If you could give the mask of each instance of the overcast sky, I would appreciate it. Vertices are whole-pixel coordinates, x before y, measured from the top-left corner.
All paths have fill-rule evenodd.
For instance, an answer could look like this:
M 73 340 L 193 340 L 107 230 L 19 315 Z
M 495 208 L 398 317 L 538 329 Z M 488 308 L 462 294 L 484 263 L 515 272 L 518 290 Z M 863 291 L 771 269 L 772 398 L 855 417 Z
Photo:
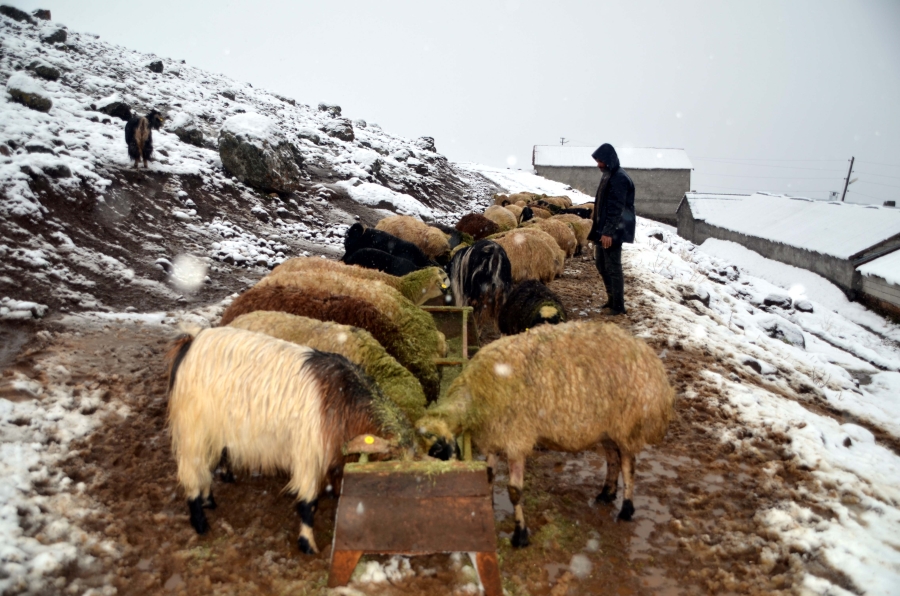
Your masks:
M 825 198 L 828 190 L 841 190 L 851 155 L 858 160 L 848 200 L 871 203 L 900 198 L 900 1 L 722 2 L 531 2 L 526 0 L 429 2 L 413 1 L 316 2 L 249 0 L 124 2 L 120 0 L 11 0 L 20 9 L 50 8 L 54 19 L 73 30 L 99 34 L 104 40 L 227 75 L 314 105 L 323 100 L 341 105 L 345 116 L 376 122 L 388 131 L 410 137 L 434 136 L 438 150 L 453 160 L 529 168 L 533 144 L 556 144 L 562 136 L 574 144 L 685 148 L 694 165 L 693 189 L 728 192 L 765 190 Z

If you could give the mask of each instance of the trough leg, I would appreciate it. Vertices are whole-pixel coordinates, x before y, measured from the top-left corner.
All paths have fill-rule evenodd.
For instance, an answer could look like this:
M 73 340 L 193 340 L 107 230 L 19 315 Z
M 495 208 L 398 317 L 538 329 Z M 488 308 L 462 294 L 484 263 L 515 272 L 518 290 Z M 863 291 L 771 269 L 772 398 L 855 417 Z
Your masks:
M 603 439 L 602 443 L 605 453 L 607 468 L 604 484 L 601 492 L 596 498 L 596 502 L 601 503 L 612 503 L 616 497 L 618 478 L 621 466 L 621 453 L 616 443 L 609 439 Z
M 328 588 L 334 588 L 340 586 L 346 585 L 349 581 L 356 566 L 363 553 L 362 551 L 351 551 L 337 550 L 332 553 L 332 559 L 328 582 Z
M 514 507 L 515 523 L 515 529 L 511 541 L 513 547 L 520 548 L 528 546 L 528 531 L 524 517 L 523 506 L 521 502 L 523 493 L 525 460 L 524 456 L 513 457 L 508 458 L 509 472 L 509 478 L 508 491 L 510 500 Z
M 627 453 L 622 458 L 622 468 L 624 491 L 624 499 L 621 511 L 618 516 L 619 520 L 630 521 L 635 510 L 632 502 L 634 486 L 635 455 Z
M 296 508 L 301 520 L 300 534 L 298 540 L 298 546 L 301 552 L 308 554 L 317 554 L 318 550 L 315 543 L 313 532 L 313 521 L 315 512 L 317 508 L 317 499 L 310 501 L 302 500 L 297 503 Z
M 497 455 L 493 453 L 489 453 L 486 458 L 488 481 L 491 484 L 493 484 L 494 474 L 494 470 L 496 469 L 497 459 Z
M 502 596 L 503 592 L 497 557 L 496 552 L 478 552 L 475 557 L 478 571 L 484 590 L 485 596 Z

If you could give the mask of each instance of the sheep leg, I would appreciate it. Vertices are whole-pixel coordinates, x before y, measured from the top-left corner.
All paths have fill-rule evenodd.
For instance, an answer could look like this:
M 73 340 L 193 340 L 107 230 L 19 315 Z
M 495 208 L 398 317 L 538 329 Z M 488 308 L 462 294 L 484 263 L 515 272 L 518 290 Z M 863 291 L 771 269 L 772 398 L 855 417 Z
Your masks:
M 635 455 L 627 453 L 622 458 L 622 470 L 624 490 L 624 499 L 621 511 L 617 518 L 626 522 L 631 520 L 635 510 L 632 500 L 633 496 L 634 484 Z
M 235 477 L 229 461 L 227 448 L 223 448 L 221 457 L 217 467 L 219 472 L 218 476 L 220 481 L 226 483 L 235 483 Z
M 188 505 L 190 517 L 190 522 L 192 526 L 198 534 L 205 534 L 209 529 L 209 525 L 203 509 L 205 500 L 202 495 L 198 495 L 196 498 L 188 500 Z
M 311 501 L 302 500 L 297 503 L 296 508 L 301 520 L 300 534 L 298 540 L 298 548 L 305 554 L 316 554 L 319 552 L 316 546 L 313 533 L 313 520 L 315 512 L 317 508 L 317 498 Z
M 616 443 L 609 439 L 603 439 L 602 443 L 605 453 L 607 468 L 604 484 L 601 492 L 596 498 L 596 502 L 601 503 L 612 503 L 616 497 L 618 478 L 621 466 L 621 453 Z
M 514 507 L 515 523 L 515 528 L 511 542 L 513 547 L 520 548 L 526 547 L 529 543 L 528 536 L 528 530 L 525 523 L 523 508 L 521 501 L 523 492 L 524 480 L 525 456 L 514 457 L 508 458 L 509 472 L 509 477 L 508 492 L 510 500 Z
M 487 467 L 487 472 L 488 480 L 489 484 L 493 484 L 494 475 L 494 471 L 496 467 L 497 457 L 494 453 L 488 454 L 486 459 Z

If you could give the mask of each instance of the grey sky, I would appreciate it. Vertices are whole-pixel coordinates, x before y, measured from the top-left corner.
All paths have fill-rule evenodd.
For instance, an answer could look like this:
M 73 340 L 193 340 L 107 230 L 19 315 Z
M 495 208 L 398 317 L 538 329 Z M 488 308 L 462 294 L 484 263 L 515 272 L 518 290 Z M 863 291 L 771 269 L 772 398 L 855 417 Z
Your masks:
M 10 3 L 24 9 L 44 7 L 70 29 L 97 33 L 105 40 L 214 71 L 314 104 L 323 101 L 340 103 L 346 116 L 377 122 L 389 131 L 407 136 L 434 135 L 438 149 L 452 159 L 504 166 L 512 155 L 517 167 L 530 168 L 531 145 L 557 143 L 562 135 L 578 145 L 685 147 L 695 167 L 691 185 L 698 190 L 733 192 L 767 190 L 825 198 L 828 190 L 841 190 L 850 155 L 857 156 L 859 182 L 853 184 L 847 200 L 878 203 L 900 197 L 900 1 L 874 2 L 534 2 L 514 0 L 499 2 L 303 2 L 247 0 L 123 2 L 119 0 L 14 0 Z M 702 158 L 757 160 L 729 163 Z

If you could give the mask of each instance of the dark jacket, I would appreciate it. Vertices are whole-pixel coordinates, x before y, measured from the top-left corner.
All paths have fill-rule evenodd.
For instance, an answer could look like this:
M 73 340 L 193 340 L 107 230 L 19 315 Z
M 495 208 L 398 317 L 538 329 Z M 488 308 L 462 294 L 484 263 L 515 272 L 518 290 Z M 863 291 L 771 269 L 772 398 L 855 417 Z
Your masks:
M 596 242 L 604 235 L 612 237 L 614 243 L 630 243 L 634 241 L 636 221 L 634 204 L 635 190 L 633 181 L 621 167 L 615 149 L 609 144 L 603 144 L 591 155 L 594 159 L 603 162 L 608 169 L 600 183 L 595 199 L 593 225 L 588 238 Z

